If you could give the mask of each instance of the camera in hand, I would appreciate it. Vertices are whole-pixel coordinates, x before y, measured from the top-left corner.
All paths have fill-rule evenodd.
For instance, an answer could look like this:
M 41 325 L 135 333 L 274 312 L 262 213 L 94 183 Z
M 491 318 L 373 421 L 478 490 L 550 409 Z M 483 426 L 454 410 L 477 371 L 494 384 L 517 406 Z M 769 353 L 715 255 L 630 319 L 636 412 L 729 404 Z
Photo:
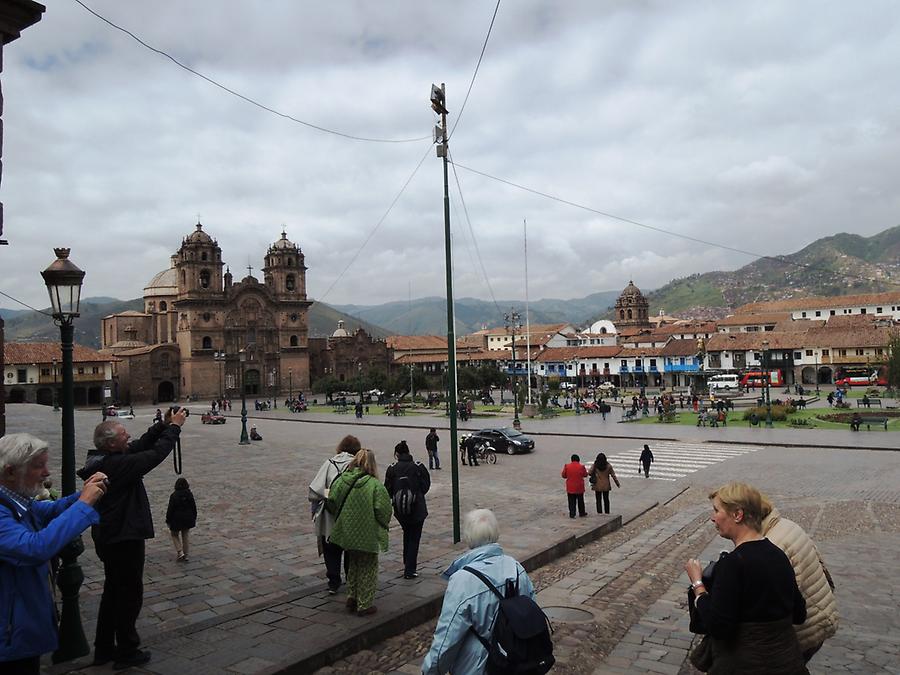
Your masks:
M 180 407 L 181 406 L 171 406 L 170 409 L 170 413 L 173 415 L 183 408 Z M 183 409 L 187 418 L 190 414 L 190 413 L 189 409 L 185 408 L 184 407 Z

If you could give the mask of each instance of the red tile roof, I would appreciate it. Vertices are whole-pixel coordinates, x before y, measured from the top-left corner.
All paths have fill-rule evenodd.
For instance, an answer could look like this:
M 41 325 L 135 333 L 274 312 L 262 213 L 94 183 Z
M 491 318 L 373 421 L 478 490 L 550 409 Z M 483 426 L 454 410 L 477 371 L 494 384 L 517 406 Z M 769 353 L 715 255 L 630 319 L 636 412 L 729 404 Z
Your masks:
M 63 361 L 59 343 L 49 342 L 24 343 L 20 342 L 6 342 L 4 349 L 4 362 L 11 365 L 28 364 L 50 364 L 55 359 L 59 362 Z M 75 344 L 73 351 L 73 362 L 111 362 L 116 358 L 102 354 L 91 348 Z
M 813 296 L 777 301 L 750 303 L 736 309 L 734 313 L 769 312 L 781 312 L 808 309 L 850 308 L 852 307 L 886 305 L 890 306 L 900 304 L 900 291 L 893 291 L 884 293 L 835 296 Z
M 396 351 L 404 351 L 427 350 L 442 349 L 446 351 L 447 347 L 447 339 L 441 336 L 423 335 L 412 335 L 408 336 L 402 335 L 388 336 L 385 340 L 388 347 Z
M 790 312 L 761 312 L 735 314 L 721 319 L 717 321 L 718 326 L 730 326 L 776 324 L 782 321 L 791 320 L 791 316 Z

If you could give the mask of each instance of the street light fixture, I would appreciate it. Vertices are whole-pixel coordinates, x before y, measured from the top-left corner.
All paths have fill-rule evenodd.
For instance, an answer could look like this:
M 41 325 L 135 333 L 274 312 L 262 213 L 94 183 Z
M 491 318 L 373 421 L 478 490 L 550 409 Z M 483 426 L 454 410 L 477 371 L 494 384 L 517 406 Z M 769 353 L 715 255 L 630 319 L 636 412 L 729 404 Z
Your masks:
M 505 314 L 505 320 L 507 332 L 511 332 L 512 339 L 511 344 L 513 376 L 514 419 L 513 424 L 514 428 L 518 430 L 522 426 L 519 418 L 518 395 L 518 380 L 515 347 L 516 330 L 521 328 L 521 322 L 520 315 L 514 310 L 509 313 Z
M 226 352 L 222 351 L 216 351 L 214 354 L 214 360 L 219 364 L 219 395 L 222 400 L 225 396 L 223 389 L 223 374 L 224 364 L 227 358 Z
M 768 349 L 769 345 L 769 340 L 762 340 L 763 352 L 763 361 L 764 365 L 763 369 L 764 373 L 766 388 L 766 410 L 767 408 L 765 425 L 768 429 L 773 427 L 771 408 L 770 388 L 771 376 L 769 368 L 769 353 Z
M 73 363 L 74 319 L 79 316 L 80 294 L 85 273 L 69 260 L 70 248 L 54 248 L 57 259 L 41 273 L 50 297 L 54 322 L 59 325 L 62 357 L 62 454 L 61 479 L 63 497 L 75 493 L 75 441 Z M 76 558 L 85 550 L 82 539 L 79 535 L 66 545 L 60 553 L 61 565 L 56 579 L 62 596 L 62 609 L 59 628 L 59 647 L 53 654 L 52 661 L 57 663 L 87 655 L 90 651 L 82 626 L 79 603 L 79 589 L 85 578 Z
M 246 401 L 245 378 L 245 366 L 247 355 L 245 348 L 239 351 L 241 400 L 242 404 L 241 413 L 241 422 L 242 426 L 239 445 L 249 445 L 250 442 L 247 430 L 247 412 Z

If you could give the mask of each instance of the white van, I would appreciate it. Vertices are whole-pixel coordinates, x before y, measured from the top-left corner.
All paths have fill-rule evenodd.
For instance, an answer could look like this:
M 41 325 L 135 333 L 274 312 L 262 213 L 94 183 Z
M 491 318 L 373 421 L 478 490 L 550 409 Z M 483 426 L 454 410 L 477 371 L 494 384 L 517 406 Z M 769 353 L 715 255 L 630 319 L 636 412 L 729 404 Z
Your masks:
M 710 391 L 731 390 L 737 391 L 740 387 L 739 378 L 737 374 L 721 374 L 712 376 L 707 381 L 708 387 Z

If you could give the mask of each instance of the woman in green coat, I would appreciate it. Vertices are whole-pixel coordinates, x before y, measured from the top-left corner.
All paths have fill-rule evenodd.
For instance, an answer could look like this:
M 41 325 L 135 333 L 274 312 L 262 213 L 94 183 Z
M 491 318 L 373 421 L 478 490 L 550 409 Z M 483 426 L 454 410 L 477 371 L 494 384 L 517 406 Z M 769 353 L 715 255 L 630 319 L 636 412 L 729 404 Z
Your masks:
M 364 448 L 357 453 L 344 472 L 335 479 L 329 492 L 328 503 L 330 511 L 335 514 L 335 524 L 328 540 L 344 549 L 348 558 L 347 585 L 348 590 L 347 609 L 363 616 L 374 613 L 377 609 L 373 604 L 377 584 L 378 562 L 378 552 L 388 550 L 388 528 L 392 512 L 392 505 L 388 492 L 378 478 L 375 457 L 372 451 Z

